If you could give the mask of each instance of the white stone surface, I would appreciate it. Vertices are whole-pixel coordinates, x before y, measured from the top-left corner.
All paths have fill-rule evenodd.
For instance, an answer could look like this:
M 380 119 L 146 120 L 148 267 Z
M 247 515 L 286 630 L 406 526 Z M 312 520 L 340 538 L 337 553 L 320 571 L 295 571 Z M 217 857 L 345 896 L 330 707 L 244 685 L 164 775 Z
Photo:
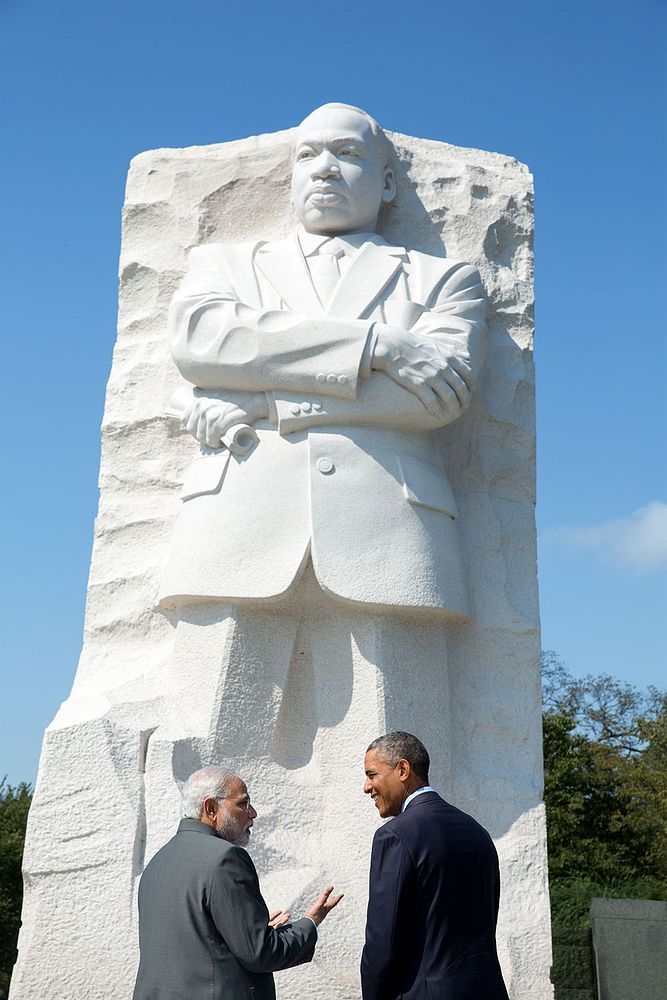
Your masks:
M 503 882 L 498 948 L 512 1000 L 541 1000 L 551 996 L 546 851 L 541 793 L 539 642 L 534 529 L 534 417 L 532 351 L 532 192 L 527 168 L 506 156 L 391 134 L 400 162 L 397 203 L 385 211 L 378 228 L 389 244 L 460 259 L 479 267 L 490 301 L 488 356 L 469 409 L 435 438 L 456 501 L 472 623 L 447 629 L 409 617 L 386 618 L 341 605 L 323 607 L 311 577 L 264 615 L 249 649 L 239 609 L 201 604 L 179 622 L 157 609 L 161 575 L 181 503 L 182 484 L 197 446 L 188 435 L 176 433 L 164 410 L 182 382 L 168 354 L 166 335 L 167 309 L 184 273 L 188 249 L 205 243 L 284 238 L 295 226 L 289 203 L 291 131 L 216 146 L 146 152 L 134 159 L 128 181 L 123 231 L 119 327 L 104 416 L 99 508 L 88 596 L 83 650 L 73 690 L 46 733 L 25 855 L 26 898 L 11 1000 L 130 997 L 136 965 L 136 886 L 144 863 L 173 832 L 178 818 L 177 782 L 203 762 L 222 759 L 245 777 L 259 812 L 252 848 L 268 904 L 298 910 L 325 875 L 346 891 L 346 899 L 324 926 L 313 966 L 277 975 L 278 997 L 355 1000 L 374 808 L 363 796 L 362 756 L 369 739 L 390 728 L 410 728 L 423 738 L 434 759 L 433 784 L 487 826 L 498 844 Z M 314 603 L 326 628 L 314 644 L 304 624 Z M 330 675 L 329 662 L 346 667 Z

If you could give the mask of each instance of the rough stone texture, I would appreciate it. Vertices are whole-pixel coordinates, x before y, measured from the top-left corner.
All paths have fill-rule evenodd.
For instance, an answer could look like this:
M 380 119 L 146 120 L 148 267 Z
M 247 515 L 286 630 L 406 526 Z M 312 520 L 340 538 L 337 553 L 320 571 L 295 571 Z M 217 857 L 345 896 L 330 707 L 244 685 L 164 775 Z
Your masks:
M 216 677 L 215 664 L 198 664 L 196 635 L 179 663 L 173 623 L 155 609 L 160 575 L 179 507 L 178 491 L 196 445 L 189 436 L 175 433 L 162 411 L 180 379 L 168 355 L 165 333 L 166 310 L 183 272 L 187 249 L 203 242 L 282 237 L 295 226 L 289 206 L 289 131 L 215 146 L 145 152 L 134 159 L 128 180 L 121 255 L 119 328 L 103 424 L 100 499 L 88 595 L 83 650 L 72 693 L 46 732 L 25 854 L 26 896 L 12 1000 L 114 1000 L 130 996 L 136 965 L 136 886 L 145 862 L 174 831 L 179 813 L 176 780 L 221 754 L 244 775 L 260 811 L 253 851 L 268 903 L 298 911 L 313 888 L 312 843 L 328 839 L 332 858 L 340 831 L 356 832 L 355 855 L 327 873 L 346 890 L 347 900 L 323 928 L 314 964 L 276 977 L 279 998 L 357 1000 L 357 975 L 374 809 L 361 795 L 362 757 L 368 736 L 412 718 L 439 761 L 434 779 L 448 798 L 480 819 L 497 841 L 503 879 L 498 949 L 512 1000 L 540 1000 L 552 997 L 544 815 L 542 804 L 538 615 L 534 518 L 534 414 L 532 348 L 532 187 L 527 167 L 506 156 L 391 134 L 403 167 L 397 204 L 381 219 L 380 230 L 393 243 L 470 261 L 479 267 L 490 298 L 490 347 L 483 376 L 469 410 L 438 438 L 457 501 L 476 623 L 449 636 L 441 665 L 448 672 L 451 727 L 442 751 L 428 682 L 407 676 L 405 690 L 386 691 L 371 666 L 354 680 L 353 714 L 321 730 L 329 741 L 330 781 L 340 784 L 334 804 L 312 799 L 306 762 L 286 792 L 278 763 L 261 750 L 262 721 L 256 707 L 280 687 L 280 679 L 253 676 L 253 664 L 239 651 L 237 676 Z M 199 686 L 211 694 L 210 718 L 189 714 L 187 678 L 197 669 Z M 238 724 L 226 741 L 214 733 L 230 709 L 231 692 Z M 249 729 L 260 734 L 255 758 L 233 741 Z M 219 623 L 221 643 L 234 643 L 233 619 Z M 302 867 L 294 867 L 295 843 L 303 849 Z
M 667 902 L 654 900 L 610 899 L 592 899 L 590 913 L 596 962 L 599 1000 L 663 1000 L 667 981 Z

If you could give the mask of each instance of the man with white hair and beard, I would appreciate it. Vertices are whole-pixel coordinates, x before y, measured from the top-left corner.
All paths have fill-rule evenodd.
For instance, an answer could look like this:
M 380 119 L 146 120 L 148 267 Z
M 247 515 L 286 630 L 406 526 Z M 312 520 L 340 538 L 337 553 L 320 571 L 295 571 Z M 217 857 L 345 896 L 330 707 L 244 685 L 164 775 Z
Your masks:
M 183 815 L 176 834 L 153 858 L 142 875 L 139 891 L 140 962 L 133 1000 L 201 1000 L 275 1000 L 273 972 L 310 961 L 314 955 L 318 925 L 343 897 L 332 895 L 333 886 L 327 886 L 300 919 L 288 924 L 289 914 L 278 911 L 270 914 L 262 897 L 254 864 L 245 850 L 257 812 L 251 804 L 246 784 L 239 776 L 218 766 L 208 766 L 192 774 L 182 787 Z

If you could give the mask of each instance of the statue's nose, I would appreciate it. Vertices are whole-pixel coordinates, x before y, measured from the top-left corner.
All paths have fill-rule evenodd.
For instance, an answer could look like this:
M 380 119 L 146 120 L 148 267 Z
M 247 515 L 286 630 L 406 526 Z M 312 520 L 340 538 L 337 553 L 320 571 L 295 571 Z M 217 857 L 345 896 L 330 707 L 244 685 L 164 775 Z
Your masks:
M 323 155 L 318 157 L 313 166 L 313 177 L 322 178 L 327 177 L 340 176 L 340 168 L 331 155 Z

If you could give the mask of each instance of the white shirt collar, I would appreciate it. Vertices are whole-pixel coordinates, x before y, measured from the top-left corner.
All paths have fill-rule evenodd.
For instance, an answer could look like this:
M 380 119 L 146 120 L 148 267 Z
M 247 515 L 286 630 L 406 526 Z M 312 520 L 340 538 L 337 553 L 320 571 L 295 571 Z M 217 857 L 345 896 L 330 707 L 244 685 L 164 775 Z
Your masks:
M 436 790 L 428 784 L 417 789 L 408 796 L 403 803 L 401 808 L 401 812 L 404 812 L 410 802 L 416 797 L 423 793 L 429 792 L 433 792 Z
M 315 255 L 328 240 L 334 238 L 349 247 L 352 254 L 369 242 L 379 246 L 389 247 L 385 239 L 375 232 L 355 233 L 325 235 L 308 232 L 301 227 L 298 231 L 298 237 L 303 254 L 307 257 Z M 406 252 L 403 247 L 390 247 L 396 254 L 402 255 Z

